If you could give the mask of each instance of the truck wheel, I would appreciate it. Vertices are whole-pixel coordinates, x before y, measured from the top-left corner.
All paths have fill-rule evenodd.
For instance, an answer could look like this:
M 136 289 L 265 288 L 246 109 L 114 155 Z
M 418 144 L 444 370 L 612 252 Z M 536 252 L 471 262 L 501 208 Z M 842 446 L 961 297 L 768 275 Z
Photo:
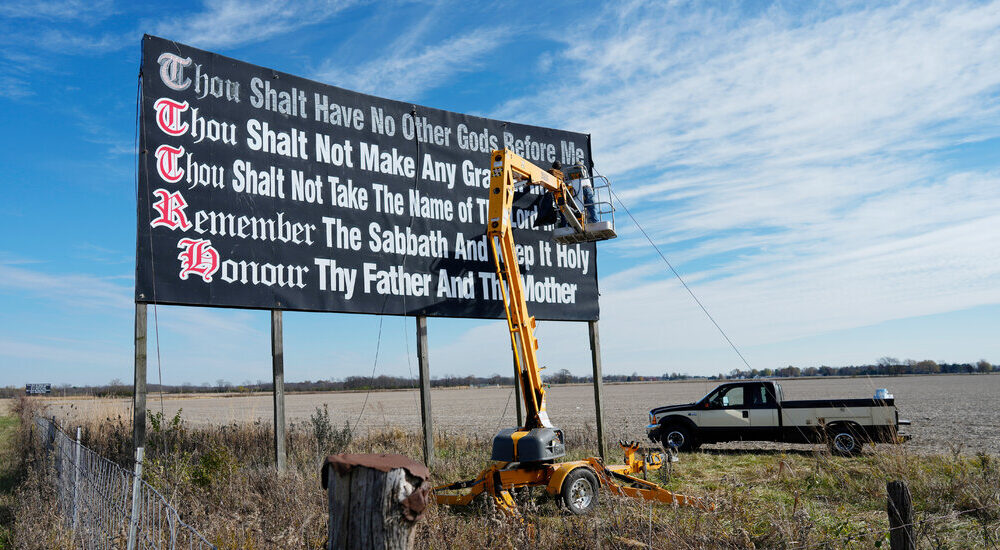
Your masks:
M 574 470 L 564 479 L 560 493 L 563 502 L 568 510 L 575 515 L 588 514 L 598 503 L 598 481 L 594 473 L 584 466 Z
M 852 426 L 845 424 L 840 424 L 830 427 L 828 435 L 829 437 L 829 446 L 832 453 L 841 456 L 852 456 L 859 453 L 862 446 L 862 442 L 857 432 Z
M 679 451 L 694 451 L 698 446 L 693 437 L 690 429 L 686 426 L 679 424 L 673 424 L 661 428 L 661 442 L 666 449 L 673 448 Z

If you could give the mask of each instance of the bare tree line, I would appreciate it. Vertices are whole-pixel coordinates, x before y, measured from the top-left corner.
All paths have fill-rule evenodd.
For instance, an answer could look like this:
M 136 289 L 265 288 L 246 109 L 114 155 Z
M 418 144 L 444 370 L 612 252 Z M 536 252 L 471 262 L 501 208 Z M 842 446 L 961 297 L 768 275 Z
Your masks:
M 887 356 L 870 365 L 832 367 L 826 366 L 801 368 L 796 366 L 744 370 L 734 369 L 727 374 L 721 373 L 711 376 L 699 376 L 673 372 L 660 375 L 620 374 L 607 374 L 603 376 L 603 382 L 639 382 L 699 379 L 716 380 L 762 378 L 845 376 L 880 376 L 989 373 L 1000 372 L 1000 365 L 994 365 L 984 359 L 974 363 L 940 363 L 930 360 L 901 360 Z M 312 380 L 285 383 L 285 391 L 355 391 L 410 389 L 418 387 L 418 380 L 410 377 L 380 375 L 375 377 L 351 376 L 342 379 Z M 263 380 L 246 380 L 239 384 L 218 378 L 214 383 L 204 382 L 199 384 L 185 383 L 173 385 L 148 384 L 148 391 L 171 393 L 251 393 L 272 391 L 272 382 Z M 132 397 L 132 385 L 116 378 L 104 385 L 80 386 L 65 384 L 52 384 L 52 394 L 58 396 L 93 396 Z M 511 386 L 514 382 L 513 377 L 494 374 L 487 377 L 469 375 L 465 376 L 449 375 L 432 377 L 431 387 L 460 387 Z M 578 376 L 565 368 L 543 376 L 548 384 L 592 383 L 593 376 Z M 23 386 L 0 387 L 0 397 L 13 397 L 26 393 Z

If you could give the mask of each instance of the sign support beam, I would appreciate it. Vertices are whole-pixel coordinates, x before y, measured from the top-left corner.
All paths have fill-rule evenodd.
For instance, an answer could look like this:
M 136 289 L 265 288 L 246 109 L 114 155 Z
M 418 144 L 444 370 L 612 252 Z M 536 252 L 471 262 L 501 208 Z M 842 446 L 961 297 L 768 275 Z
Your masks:
M 271 333 L 272 361 L 274 413 L 274 446 L 276 467 L 279 473 L 283 473 L 286 468 L 286 439 L 284 385 L 283 342 L 283 323 L 281 310 L 271 310 Z
M 428 467 L 432 467 L 435 460 L 433 433 L 433 424 L 431 408 L 431 388 L 429 370 L 427 333 L 427 318 L 423 316 L 416 316 L 417 345 L 421 410 L 423 441 L 424 462 Z
M 134 337 L 134 375 L 133 398 L 133 455 L 136 450 L 145 446 L 146 432 L 147 367 L 147 305 L 143 303 L 135 303 Z
M 603 382 L 598 321 L 594 320 L 588 322 L 589 335 L 592 359 L 595 407 L 599 455 L 602 460 L 606 460 L 606 452 L 604 434 L 604 428 L 603 409 L 602 405 L 603 399 Z
M 521 394 L 521 387 L 520 374 L 518 366 L 518 362 L 516 349 L 512 346 L 513 361 L 514 369 L 514 384 L 517 425 L 519 427 L 524 426 Z

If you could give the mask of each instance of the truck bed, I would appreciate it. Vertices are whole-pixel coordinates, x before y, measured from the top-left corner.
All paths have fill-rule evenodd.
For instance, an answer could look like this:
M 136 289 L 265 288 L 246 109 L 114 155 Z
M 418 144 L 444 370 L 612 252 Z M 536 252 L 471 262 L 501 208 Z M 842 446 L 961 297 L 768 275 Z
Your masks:
M 894 406 L 894 399 L 874 399 L 862 398 L 860 399 L 800 400 L 788 401 L 782 401 L 779 405 L 783 408 L 837 408 L 860 407 Z

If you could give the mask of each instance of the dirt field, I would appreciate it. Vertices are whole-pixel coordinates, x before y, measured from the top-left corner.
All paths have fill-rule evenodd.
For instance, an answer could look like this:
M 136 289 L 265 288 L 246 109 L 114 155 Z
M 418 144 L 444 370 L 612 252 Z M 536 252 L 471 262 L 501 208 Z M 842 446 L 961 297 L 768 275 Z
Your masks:
M 947 452 L 959 449 L 966 454 L 981 451 L 1000 454 L 1000 429 L 996 429 L 1000 415 L 1000 375 L 951 375 L 883 378 L 819 379 L 784 380 L 782 384 L 786 399 L 809 399 L 833 397 L 871 397 L 877 388 L 886 388 L 895 395 L 901 417 L 912 420 L 912 440 L 908 445 L 917 450 Z M 286 399 L 286 422 L 305 423 L 316 408 L 326 404 L 337 425 L 345 422 L 365 428 L 399 427 L 412 430 L 420 429 L 419 394 L 415 390 L 363 393 L 289 394 Z M 603 392 L 609 444 L 619 438 L 643 439 L 648 410 L 658 405 L 687 403 L 700 398 L 716 385 L 712 381 L 627 384 L 606 384 Z M 435 431 L 448 433 L 465 432 L 489 436 L 502 427 L 516 425 L 515 403 L 511 388 L 433 389 L 432 402 Z M 236 422 L 271 421 L 272 396 L 165 396 L 162 408 L 168 417 L 182 407 L 184 420 L 193 424 L 218 424 Z M 548 410 L 553 423 L 565 430 L 570 438 L 592 434 L 594 423 L 594 402 L 592 385 L 554 386 L 548 393 Z M 91 399 L 52 399 L 52 412 L 70 422 L 78 415 L 106 417 L 120 415 L 128 417 L 129 400 Z M 148 405 L 152 411 L 160 410 L 160 397 L 151 393 Z M 764 444 L 732 444 L 736 446 L 771 446 Z

